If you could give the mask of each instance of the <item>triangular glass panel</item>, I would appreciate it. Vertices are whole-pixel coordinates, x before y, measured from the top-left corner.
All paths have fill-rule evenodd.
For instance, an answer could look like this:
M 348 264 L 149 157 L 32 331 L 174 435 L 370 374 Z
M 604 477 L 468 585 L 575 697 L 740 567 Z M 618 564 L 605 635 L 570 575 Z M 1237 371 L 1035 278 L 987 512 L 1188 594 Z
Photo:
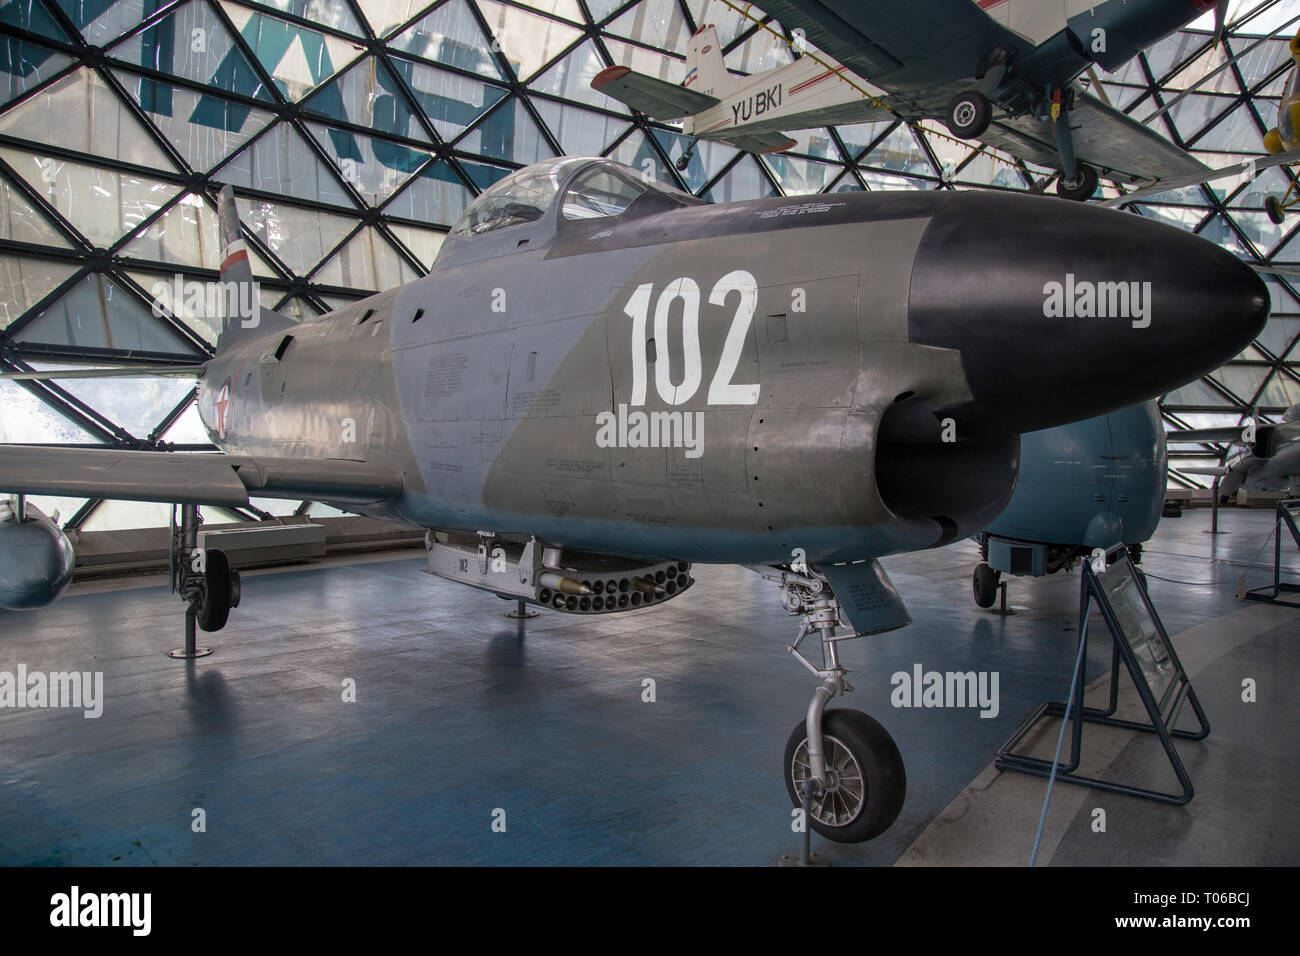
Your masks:
M 433 0 L 356 0 L 357 5 L 376 36 L 384 36 L 413 19 L 423 10 L 433 6 Z
M 11 0 L 0 6 L 0 26 L 10 26 L 54 40 L 65 43 L 69 41 L 69 37 L 39 0 Z
M 309 122 L 306 126 L 321 147 L 330 155 L 343 178 L 355 188 L 369 205 L 377 206 L 401 188 L 421 166 L 429 160 L 430 154 L 385 140 Z
M 145 30 L 131 35 L 114 46 L 110 53 L 115 59 L 201 83 L 217 91 L 270 101 L 275 98 L 264 85 L 248 59 L 236 45 L 232 34 L 216 11 L 202 0 L 191 0 Z M 171 104 L 172 85 L 145 79 L 139 96 L 150 112 L 160 115 L 173 115 Z M 191 122 L 205 122 L 205 105 L 200 101 L 198 115 L 191 116 Z
M 175 170 L 175 166 L 143 125 L 95 71 L 84 67 L 0 116 L 0 133 L 30 142 L 65 148 L 92 156 L 117 160 L 155 169 Z
M 844 167 L 818 162 L 813 160 L 778 154 L 763 157 L 765 162 L 780 185 L 782 193 L 786 195 L 804 195 L 824 192 Z
M 1300 355 L 1292 354 L 1293 348 L 1300 333 L 1300 318 L 1294 318 L 1271 316 L 1257 340 L 1274 355 L 1280 357 L 1285 355 L 1293 360 L 1300 359 Z
M 489 0 L 476 0 L 479 9 L 495 41 L 519 80 L 527 82 L 544 66 L 582 38 L 582 32 L 574 27 L 549 18 L 526 12 L 520 8 Z
M 453 140 L 506 95 L 506 91 L 475 79 L 395 56 L 390 56 L 389 61 L 410 90 L 441 138 Z
M 0 329 L 6 328 L 77 271 L 77 266 L 73 264 L 24 256 L 0 254 L 0 287 L 4 288 L 6 294 L 0 297 Z
M 6 180 L 0 177 L 0 238 L 62 248 L 71 248 L 71 243 L 15 188 Z
M 531 91 L 547 93 L 626 115 L 629 111 L 622 103 L 592 88 L 590 82 L 606 66 L 593 41 L 588 40 L 558 62 L 546 69 L 529 84 Z
M 587 8 L 591 15 L 592 22 L 598 24 L 609 19 L 615 12 L 627 7 L 632 0 L 587 0 Z
M 899 172 L 927 175 L 934 175 L 934 169 L 925 153 L 907 124 L 901 124 L 868 154 L 860 160 L 860 165 L 878 167 Z
M 446 232 L 394 223 L 388 223 L 387 227 L 397 238 L 421 263 L 427 272 L 431 267 L 446 237 Z
M 765 26 L 760 27 L 747 38 L 742 44 L 726 54 L 724 60 L 725 64 L 729 69 L 752 75 L 792 63 L 794 56 L 784 38 L 770 31 L 767 26 L 779 31 L 780 25 L 773 21 Z
M 673 175 L 669 165 L 664 163 L 645 135 L 638 130 L 620 142 L 617 148 L 608 154 L 610 158 L 631 167 L 643 176 L 648 175 L 661 182 L 679 189 L 681 185 Z
M 384 291 L 420 277 L 391 244 L 374 227 L 366 227 L 355 236 L 320 269 L 312 277 L 313 281 L 320 284 L 377 291 Z
M 221 265 L 221 245 L 217 214 L 202 197 L 194 194 L 187 194 L 120 250 L 124 256 L 197 268 L 219 269 Z
M 1201 406 L 1231 408 L 1237 407 L 1233 402 L 1202 380 L 1197 380 L 1181 387 L 1167 394 L 1164 399 L 1164 404 L 1168 407 L 1175 410 L 1180 406 Z
M 159 424 L 194 387 L 193 380 L 156 376 L 142 376 L 137 378 L 123 377 L 96 379 L 65 379 L 58 382 L 61 388 L 133 435 L 142 438 L 151 435 Z M 64 367 L 51 365 L 32 366 L 38 369 Z
M 303 101 L 303 109 L 332 120 L 348 122 L 373 129 L 377 132 L 427 140 L 423 127 L 416 121 L 395 79 L 379 58 L 367 56 Z
M 324 27 L 361 37 L 365 34 L 360 23 L 352 10 L 348 0 L 273 0 L 268 5 L 310 21 Z
M 224 312 L 222 287 L 213 279 L 189 276 L 179 271 L 165 272 L 150 272 L 127 270 L 125 275 L 138 286 L 138 292 L 151 300 L 151 309 L 155 304 L 160 313 L 169 313 L 176 322 L 210 345 L 214 345 L 221 328 Z
M 384 207 L 383 214 L 421 222 L 442 224 L 451 227 L 474 196 L 444 160 L 429 167 L 418 175 Z
M 850 158 L 856 158 L 857 154 L 867 147 L 886 132 L 889 128 L 897 122 L 893 120 L 886 120 L 876 122 L 845 125 L 835 127 L 836 131 L 843 141 L 850 154 Z
M 233 22 L 243 38 L 282 93 L 291 101 L 297 102 L 349 64 L 364 52 L 364 48 L 332 35 L 326 34 L 221 0 L 221 5 Z
M 198 445 L 210 443 L 211 438 L 203 425 L 196 406 L 192 403 L 172 425 L 163 436 L 168 444 L 183 445 Z
M 193 170 L 207 172 L 243 145 L 276 118 L 272 111 L 255 108 L 208 93 L 199 93 L 179 85 L 173 86 L 121 71 L 113 71 L 116 77 L 142 108 L 149 112 L 152 123 L 172 145 Z M 166 112 L 154 112 L 163 109 L 158 91 L 167 87 Z
M 267 297 L 277 300 L 266 304 L 268 308 L 272 308 L 279 313 L 299 322 L 309 321 L 324 313 L 305 298 L 298 296 L 293 297 L 284 302 L 277 301 L 283 297 L 281 293 L 271 290 L 267 290 L 264 286 L 263 293 L 270 293 Z
M 91 46 L 105 46 L 128 31 L 136 27 L 150 14 L 159 7 L 151 0 L 54 0 Z
M 134 174 L 96 168 L 89 165 L 40 155 L 0 146 L 0 155 L 39 193 L 85 237 L 97 246 L 110 247 L 124 234 L 132 230 L 181 191 L 180 187 Z
M 10 37 L 0 37 L 0 104 L 6 103 L 65 69 L 74 59 L 68 55 L 34 43 Z M 0 17 L 4 9 L 0 8 Z
M 878 172 L 864 168 L 859 167 L 859 174 L 870 190 L 875 191 L 908 190 L 926 190 L 935 188 L 933 182 L 904 176 Z
M 390 49 L 402 51 L 422 59 L 434 61 L 499 80 L 502 76 L 492 52 L 490 40 L 486 37 L 468 6 L 466 0 L 447 0 L 432 11 L 390 39 L 387 44 Z
M 130 295 L 108 276 L 98 273 L 87 276 L 17 334 L 18 341 L 78 347 L 157 352 L 189 357 L 197 355 L 192 346 L 153 316 L 149 308 Z
M 1267 367 L 1228 364 L 1219 369 L 1210 376 L 1246 402 L 1250 403 L 1263 384 L 1269 372 Z
M 493 159 L 527 165 L 555 155 L 520 98 L 513 98 L 494 110 L 455 143 L 459 149 Z
M 697 192 L 715 176 L 739 152 L 733 147 L 716 141 L 702 140 L 697 143 L 686 169 L 682 175 L 692 192 Z M 659 145 L 675 164 L 683 154 L 690 138 L 654 128 L 653 133 Z
M 731 44 L 743 31 L 750 28 L 753 24 L 740 10 L 720 0 L 688 0 L 688 5 L 697 27 L 702 28 L 709 25 L 715 26 L 720 45 L 724 48 Z M 754 11 L 755 15 L 762 16 L 758 11 Z
M 633 40 L 668 51 L 684 53 L 691 29 L 675 0 L 643 0 L 639 4 L 616 18 L 604 28 L 608 33 Z
M 257 189 L 287 197 L 320 202 L 355 209 L 355 203 L 324 162 L 290 124 L 282 122 L 255 139 L 214 175 L 218 181 L 249 189 Z
M 244 227 L 251 232 L 297 275 L 307 275 L 357 224 L 356 220 L 331 213 L 262 200 L 253 200 L 237 197 L 237 204 Z
M 44 402 L 30 391 L 12 380 L 0 380 L 0 408 L 4 409 L 4 414 L 0 415 L 0 444 L 79 443 L 93 443 L 98 439 Z
M 577 0 L 528 0 L 527 6 L 545 13 L 564 18 L 578 25 L 584 25 L 586 21 L 579 6 Z
M 636 72 L 641 73 L 679 85 L 684 80 L 686 69 L 682 61 L 634 44 L 607 38 L 605 44 L 614 65 L 627 66 Z
M 780 195 L 762 172 L 756 159 L 751 155 L 746 155 L 717 183 L 708 192 L 705 198 L 713 202 L 729 202 L 773 197 Z
M 1278 371 L 1268 383 L 1261 395 L 1261 404 L 1277 407 L 1288 408 L 1300 402 L 1300 383 L 1294 378 Z
M 561 146 L 564 154 L 577 156 L 598 155 L 611 143 L 615 141 L 630 125 L 625 119 L 598 114 L 578 107 L 565 105 L 555 101 L 534 98 L 533 103 L 539 114 Z

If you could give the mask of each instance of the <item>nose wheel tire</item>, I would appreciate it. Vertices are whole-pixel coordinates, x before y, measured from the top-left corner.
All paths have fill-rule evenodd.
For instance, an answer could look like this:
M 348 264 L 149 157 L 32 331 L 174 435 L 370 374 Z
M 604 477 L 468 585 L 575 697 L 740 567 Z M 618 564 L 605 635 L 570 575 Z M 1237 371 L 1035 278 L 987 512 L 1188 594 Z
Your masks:
M 230 570 L 227 557 L 223 551 L 213 549 L 206 552 L 206 566 L 204 574 L 204 584 L 198 606 L 198 626 L 205 632 L 219 631 L 225 626 L 231 608 L 238 604 L 238 573 Z
M 976 604 L 981 608 L 991 608 L 995 601 L 1000 580 L 1000 572 L 994 570 L 986 563 L 982 562 L 976 566 L 973 576 L 973 593 Z
M 1078 164 L 1076 176 L 1072 179 L 1068 180 L 1062 176 L 1057 182 L 1056 191 L 1061 198 L 1077 201 L 1086 201 L 1095 193 L 1099 180 L 1098 173 L 1093 167 L 1083 164 Z
M 978 91 L 969 91 L 954 98 L 950 104 L 946 116 L 946 123 L 953 134 L 961 138 L 972 139 L 978 138 L 988 129 L 992 116 L 992 107 L 988 98 Z
M 1264 207 L 1270 221 L 1275 224 L 1282 224 L 1285 218 L 1285 213 L 1284 208 L 1280 201 L 1274 196 L 1267 196 L 1264 201 Z
M 906 778 L 903 761 L 895 743 L 883 726 L 866 714 L 851 709 L 831 709 L 823 714 L 823 743 L 829 786 L 816 793 L 811 801 L 808 822 L 817 833 L 833 842 L 856 843 L 873 838 L 889 827 L 901 811 L 906 791 Z M 806 723 L 802 720 L 792 731 L 785 750 L 785 777 L 787 789 L 795 807 L 802 807 L 800 785 L 812 775 L 807 748 Z

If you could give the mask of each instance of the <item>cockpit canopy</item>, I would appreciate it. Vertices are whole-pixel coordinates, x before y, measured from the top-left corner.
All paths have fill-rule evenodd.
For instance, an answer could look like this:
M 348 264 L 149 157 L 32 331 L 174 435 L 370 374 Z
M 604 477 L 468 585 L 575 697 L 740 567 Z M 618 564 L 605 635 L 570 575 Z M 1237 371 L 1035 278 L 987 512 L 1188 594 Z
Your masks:
M 452 237 L 473 237 L 542 219 L 563 190 L 559 219 L 569 221 L 619 216 L 644 195 L 668 198 L 680 206 L 700 203 L 696 198 L 657 181 L 646 181 L 630 168 L 609 160 L 591 157 L 561 157 L 532 165 L 507 176 L 482 193 L 465 211 L 450 232 Z

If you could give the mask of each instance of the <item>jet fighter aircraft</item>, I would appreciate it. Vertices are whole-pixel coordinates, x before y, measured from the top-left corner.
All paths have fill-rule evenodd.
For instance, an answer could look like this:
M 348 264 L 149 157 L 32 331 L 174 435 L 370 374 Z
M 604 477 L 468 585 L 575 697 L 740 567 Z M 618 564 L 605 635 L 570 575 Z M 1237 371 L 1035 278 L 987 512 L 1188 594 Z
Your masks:
M 1206 467 L 1185 467 L 1180 470 L 1193 474 L 1211 475 L 1220 479 L 1218 489 L 1220 500 L 1225 503 L 1239 490 L 1268 492 L 1281 491 L 1293 498 L 1300 497 L 1300 404 L 1289 407 L 1283 414 L 1280 423 L 1260 423 L 1253 418 L 1245 426 L 1178 430 L 1169 432 L 1167 438 L 1170 443 L 1223 444 L 1242 447 L 1237 452 L 1230 455 L 1222 466 Z
M 1159 395 L 1219 365 L 1250 343 L 1268 317 L 1267 291 L 1255 273 L 1209 241 L 1153 221 L 1037 197 L 966 191 L 844 194 L 708 204 L 604 159 L 567 157 L 543 162 L 508 176 L 476 198 L 450 232 L 429 275 L 302 324 L 263 309 L 233 310 L 199 379 L 199 414 L 222 455 L 0 446 L 0 491 L 206 504 L 246 504 L 249 495 L 325 501 L 335 507 L 425 528 L 430 573 L 569 614 L 611 614 L 659 605 L 691 588 L 693 562 L 746 564 L 774 582 L 802 627 L 790 650 L 821 682 L 786 747 L 785 782 L 796 804 L 808 794 L 813 828 L 835 841 L 861 841 L 882 832 L 900 811 L 906 786 L 902 758 L 883 726 L 857 710 L 823 708 L 848 687 L 835 640 L 903 627 L 909 616 L 877 558 L 944 545 L 988 526 L 1006 505 L 1016 480 L 1020 433 L 1105 413 Z M 195 597 L 209 626 L 222 624 L 239 591 L 214 552 Z M 229 186 L 219 196 L 227 282 L 253 281 Z M 823 644 L 817 663 L 799 649 L 807 638 Z
M 836 0 L 762 0 L 758 5 L 815 47 L 790 64 L 746 78 L 728 73 L 714 27 L 705 27 L 689 40 L 684 80 L 678 85 L 616 65 L 600 72 L 591 86 L 660 121 L 683 119 L 687 135 L 724 141 L 750 152 L 768 152 L 791 148 L 787 130 L 888 119 L 942 119 L 956 137 L 977 139 L 1024 160 L 1061 169 L 1056 192 L 1067 199 L 1086 200 L 1094 194 L 1100 174 L 1127 183 L 1146 183 L 1204 172 L 1207 167 L 1175 145 L 1082 88 L 1079 77 L 1096 66 L 1112 70 L 1213 7 L 1221 35 L 1228 0 L 1059 0 L 902 0 L 852 4 Z M 748 16 L 750 6 L 723 0 Z

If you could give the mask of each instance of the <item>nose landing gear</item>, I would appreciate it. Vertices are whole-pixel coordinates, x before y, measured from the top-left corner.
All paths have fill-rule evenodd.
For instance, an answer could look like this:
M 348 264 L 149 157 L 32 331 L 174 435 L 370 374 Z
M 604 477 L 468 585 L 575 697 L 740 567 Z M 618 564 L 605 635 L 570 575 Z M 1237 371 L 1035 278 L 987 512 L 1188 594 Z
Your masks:
M 847 670 L 839 661 L 837 642 L 863 636 L 856 633 L 835 634 L 842 625 L 839 604 L 825 577 L 811 569 L 807 575 L 782 572 L 780 583 L 787 610 L 803 617 L 797 639 L 786 649 L 823 683 L 813 693 L 806 718 L 793 729 L 785 749 L 784 773 L 787 790 L 795 807 L 803 806 L 806 792 L 808 801 L 805 824 L 832 841 L 844 843 L 862 842 L 883 833 L 899 815 L 906 792 L 906 774 L 901 756 L 889 733 L 876 721 L 860 711 L 845 709 L 825 710 L 830 700 L 853 689 L 846 679 Z M 799 650 L 804 640 L 815 631 L 821 639 L 822 663 L 819 667 Z

